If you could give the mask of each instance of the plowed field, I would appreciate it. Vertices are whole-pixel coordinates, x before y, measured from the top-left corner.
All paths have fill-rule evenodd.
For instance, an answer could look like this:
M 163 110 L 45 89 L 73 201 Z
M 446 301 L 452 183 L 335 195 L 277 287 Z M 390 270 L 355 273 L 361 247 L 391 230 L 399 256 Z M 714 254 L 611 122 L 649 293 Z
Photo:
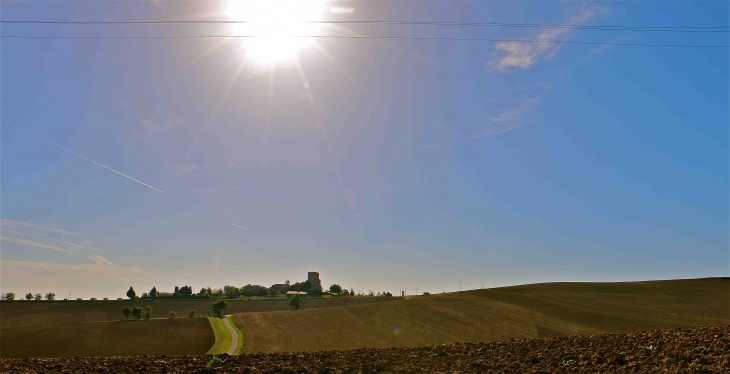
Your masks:
M 144 321 L 104 322 L 7 327 L 0 328 L 0 357 L 5 358 L 36 357 L 110 356 L 168 355 L 205 354 L 214 344 L 214 335 L 207 318 L 188 318 L 186 319 L 163 319 Z
M 730 327 L 705 328 L 648 331 L 631 333 L 616 333 L 593 336 L 580 336 L 479 343 L 459 343 L 439 346 L 290 353 L 257 354 L 236 356 L 219 356 L 223 361 L 220 366 L 208 366 L 212 356 L 92 358 L 0 360 L 0 373 L 36 373 L 40 372 L 93 373 L 305 373 L 571 373 L 730 373 Z

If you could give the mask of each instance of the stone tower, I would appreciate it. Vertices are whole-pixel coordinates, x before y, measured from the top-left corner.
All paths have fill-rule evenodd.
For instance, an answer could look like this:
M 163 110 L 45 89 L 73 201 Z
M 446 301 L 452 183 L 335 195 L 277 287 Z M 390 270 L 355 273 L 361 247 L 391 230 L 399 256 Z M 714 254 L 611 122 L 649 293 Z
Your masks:
M 308 272 L 308 281 L 311 283 L 313 292 L 314 291 L 322 291 L 322 287 L 318 272 Z

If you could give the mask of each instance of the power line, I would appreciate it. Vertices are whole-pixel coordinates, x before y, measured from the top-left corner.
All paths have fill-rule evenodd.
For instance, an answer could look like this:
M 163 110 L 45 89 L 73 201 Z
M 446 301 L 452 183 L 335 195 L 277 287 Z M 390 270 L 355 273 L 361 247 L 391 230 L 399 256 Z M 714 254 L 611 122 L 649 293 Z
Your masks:
M 710 33 L 730 33 L 730 27 L 708 26 L 635 26 L 601 25 L 557 24 L 522 23 L 461 22 L 445 21 L 404 21 L 370 20 L 349 21 L 345 20 L 332 20 L 330 21 L 308 21 L 304 23 L 317 24 L 343 24 L 360 25 L 365 24 L 388 25 L 415 25 L 448 26 L 500 27 L 525 28 L 548 28 L 617 31 L 656 32 Z M 200 24 L 207 25 L 224 24 L 243 24 L 252 23 L 248 21 L 224 20 L 201 20 L 147 21 L 49 21 L 27 20 L 0 20 L 0 23 L 11 24 L 50 24 L 73 25 L 156 25 Z
M 663 44 L 641 43 L 586 42 L 576 41 L 556 41 L 513 39 L 477 38 L 437 37 L 384 36 L 361 36 L 339 35 L 313 35 L 307 36 L 302 35 L 298 36 L 288 36 L 288 38 L 310 38 L 333 39 L 374 39 L 397 40 L 421 40 L 444 41 L 475 41 L 498 42 L 544 43 L 551 44 L 599 45 L 618 46 L 661 47 L 688 48 L 729 48 L 729 45 L 705 45 L 683 44 Z M 175 36 L 58 36 L 8 35 L 1 35 L 0 38 L 9 39 L 201 39 L 224 38 L 260 38 L 268 36 L 243 35 L 197 35 Z

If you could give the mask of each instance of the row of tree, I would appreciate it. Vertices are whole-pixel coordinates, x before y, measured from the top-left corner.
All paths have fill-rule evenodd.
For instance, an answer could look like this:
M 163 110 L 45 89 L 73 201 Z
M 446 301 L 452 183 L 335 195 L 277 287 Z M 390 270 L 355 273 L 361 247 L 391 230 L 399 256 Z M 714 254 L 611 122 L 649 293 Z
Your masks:
M 135 306 L 131 307 L 127 306 L 122 309 L 122 313 L 128 321 L 130 316 L 135 317 L 140 321 L 143 317 L 146 321 L 152 318 L 152 306 L 147 306 L 144 308 Z M 225 299 L 220 298 L 212 303 L 212 314 L 210 309 L 206 312 L 209 317 L 213 315 L 220 318 L 222 317 L 222 311 L 230 306 Z M 170 310 L 169 315 L 171 318 L 175 318 L 176 312 Z M 195 310 L 191 310 L 189 313 L 189 317 L 195 317 Z
M 141 320 L 143 316 L 145 320 L 149 320 L 152 316 L 152 309 L 150 305 L 145 308 L 135 306 L 131 308 L 127 306 L 123 308 L 122 312 L 125 316 L 128 321 L 130 316 L 130 315 L 137 318 L 137 320 Z
M 25 294 L 25 300 L 36 300 L 38 301 L 43 300 L 43 296 L 39 293 L 35 294 L 30 293 Z M 2 295 L 0 299 L 10 301 L 17 299 L 15 293 L 10 292 Z M 51 301 L 55 300 L 55 293 L 50 292 L 45 295 L 45 299 Z

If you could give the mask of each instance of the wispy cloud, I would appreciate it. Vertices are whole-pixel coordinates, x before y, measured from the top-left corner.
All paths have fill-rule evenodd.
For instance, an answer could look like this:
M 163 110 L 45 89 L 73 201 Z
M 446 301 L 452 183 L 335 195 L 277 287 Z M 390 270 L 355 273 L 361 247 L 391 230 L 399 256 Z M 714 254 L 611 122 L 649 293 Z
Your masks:
M 102 260 L 91 263 L 62 264 L 49 262 L 4 260 L 0 264 L 0 270 L 3 276 L 2 292 L 11 291 L 16 293 L 20 290 L 32 290 L 36 289 L 56 292 L 59 296 L 64 295 L 66 291 L 71 290 L 76 297 L 107 296 L 109 289 L 120 288 L 120 285 L 154 277 L 154 275 L 135 267 L 118 267 Z
M 495 48 L 499 56 L 496 61 L 491 62 L 493 66 L 500 70 L 505 70 L 512 67 L 528 69 L 539 61 L 548 59 L 555 55 L 560 48 L 560 44 L 550 43 L 559 40 L 563 40 L 573 34 L 573 30 L 569 28 L 548 28 L 539 33 L 535 38 L 544 43 L 529 43 L 514 41 L 496 43 Z M 578 24 L 583 23 L 593 18 L 598 15 L 607 14 L 608 12 L 607 8 L 599 7 L 583 7 L 580 11 L 578 15 L 571 17 L 564 23 L 571 24 Z
M 119 267 L 102 254 L 102 249 L 107 246 L 86 235 L 39 224 L 22 222 L 4 218 L 0 222 L 1 238 L 4 245 L 0 271 L 2 275 L 2 286 L 4 290 L 45 289 L 56 292 L 60 290 L 83 290 L 88 293 L 96 287 L 100 290 L 119 287 L 118 283 L 150 276 L 141 269 L 134 267 Z M 118 247 L 131 248 L 129 247 L 109 244 Z M 38 257 L 47 259 L 39 261 Z
M 23 245 L 49 249 L 56 251 L 68 253 L 73 253 L 75 252 L 60 247 L 58 246 L 46 244 L 29 240 L 0 236 L 0 240 L 5 241 L 10 243 L 14 243 Z
M 146 134 L 151 135 L 156 135 L 165 132 L 169 131 L 178 127 L 180 123 L 172 114 L 168 114 L 166 119 L 163 121 L 156 121 L 145 118 L 140 119 L 140 123 Z
M 507 107 L 488 117 L 488 121 L 483 130 L 465 139 L 460 140 L 459 142 L 469 141 L 517 129 L 528 125 L 531 121 L 528 115 L 537 107 L 541 104 L 544 98 L 552 88 L 552 83 L 541 83 L 539 84 L 529 85 L 520 95 L 519 99 L 509 102 Z
M 171 171 L 177 176 L 179 176 L 187 174 L 198 169 L 198 165 L 194 164 L 189 164 L 191 165 L 179 165 L 172 168 Z
M 113 266 L 113 264 L 101 255 L 95 255 L 97 254 L 90 256 L 87 257 L 90 259 L 98 266 Z
M 47 249 L 58 252 L 85 257 L 99 264 L 104 264 L 111 265 L 111 262 L 100 255 L 101 251 L 100 244 L 89 237 L 85 235 L 42 225 L 21 222 L 8 219 L 1 219 L 0 224 L 1 234 L 0 239 L 4 242 L 23 247 L 31 247 Z
M 419 147 L 414 150 L 416 151 L 421 151 L 436 147 L 440 145 L 439 143 L 432 143 L 434 144 L 430 144 Z

